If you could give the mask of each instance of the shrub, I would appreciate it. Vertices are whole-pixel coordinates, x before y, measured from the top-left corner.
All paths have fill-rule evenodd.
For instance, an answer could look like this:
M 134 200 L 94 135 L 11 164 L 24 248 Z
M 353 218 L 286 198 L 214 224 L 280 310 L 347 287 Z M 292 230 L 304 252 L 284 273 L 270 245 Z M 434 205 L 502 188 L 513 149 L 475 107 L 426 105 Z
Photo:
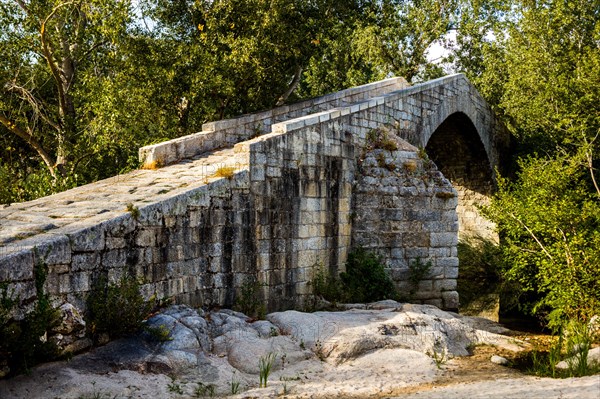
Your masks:
M 113 338 L 132 334 L 138 331 L 142 326 L 142 322 L 155 306 L 153 297 L 148 301 L 144 300 L 139 290 L 139 284 L 136 279 L 127 275 L 123 276 L 117 284 L 109 283 L 106 275 L 102 274 L 95 281 L 87 300 L 88 324 L 92 337 L 97 338 L 99 334 L 106 333 Z
M 215 177 L 219 177 L 226 178 L 230 180 L 232 179 L 235 173 L 235 167 L 231 166 L 222 166 L 217 169 L 213 176 Z
M 397 297 L 397 292 L 392 281 L 385 271 L 381 258 L 375 254 L 360 247 L 348 253 L 348 259 L 346 263 L 346 272 L 341 273 L 339 278 L 324 271 L 321 266 L 311 283 L 313 287 L 313 294 L 334 303 L 339 302 L 354 302 L 361 303 L 372 302 L 384 299 Z
M 391 138 L 387 129 L 383 128 L 374 129 L 367 133 L 366 142 L 367 150 L 379 149 L 383 149 L 389 151 L 394 151 L 398 149 L 398 144 Z
M 346 288 L 337 276 L 331 275 L 324 270 L 324 267 L 320 266 L 312 280 L 313 292 L 315 296 L 321 297 L 335 304 L 339 302 L 343 302 L 347 300 L 348 292 L 347 294 Z
M 32 366 L 38 363 L 54 359 L 58 356 L 58 349 L 55 344 L 47 339 L 48 332 L 60 322 L 59 312 L 51 306 L 48 296 L 44 292 L 43 288 L 47 275 L 47 266 L 41 262 L 35 265 L 34 274 L 37 300 L 32 311 L 21 320 L 15 320 L 11 317 L 17 301 L 10 298 L 7 286 L 0 287 L 0 370 L 4 365 L 4 374 L 8 372 L 13 375 L 26 371 Z
M 356 302 L 371 302 L 394 297 L 396 296 L 396 291 L 392 281 L 385 271 L 380 257 L 373 253 L 359 247 L 348 254 L 348 259 L 346 265 L 346 272 L 340 274 L 340 278 L 347 292 L 348 301 Z
M 243 313 L 248 316 L 260 319 L 264 319 L 266 315 L 266 307 L 264 303 L 264 299 L 262 294 L 263 284 L 257 281 L 254 277 L 250 277 L 241 286 L 235 300 L 234 309 Z

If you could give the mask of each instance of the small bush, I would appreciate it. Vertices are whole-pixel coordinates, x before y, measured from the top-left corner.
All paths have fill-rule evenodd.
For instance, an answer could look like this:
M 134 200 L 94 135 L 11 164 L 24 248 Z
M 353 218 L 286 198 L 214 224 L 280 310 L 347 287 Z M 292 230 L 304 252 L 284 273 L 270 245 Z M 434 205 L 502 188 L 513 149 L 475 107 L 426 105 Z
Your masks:
M 154 300 L 145 301 L 139 290 L 139 284 L 136 279 L 127 275 L 123 276 L 117 284 L 109 283 L 106 275 L 102 274 L 96 280 L 88 297 L 87 304 L 89 330 L 93 338 L 97 338 L 99 334 L 106 333 L 113 338 L 129 335 L 138 331 L 142 326 L 142 322 L 154 307 Z
M 312 281 L 313 290 L 313 294 L 318 297 L 321 297 L 333 303 L 334 305 L 339 302 L 343 302 L 347 300 L 348 292 L 347 294 L 346 288 L 343 284 L 340 279 L 335 276 L 325 272 L 324 267 L 319 267 Z
M 47 339 L 48 332 L 60 322 L 60 312 L 52 307 L 48 298 L 43 289 L 47 274 L 47 266 L 43 263 L 37 263 L 34 270 L 36 294 L 37 298 L 34 309 L 21 320 L 15 320 L 11 318 L 12 312 L 18 301 L 11 299 L 6 285 L 0 288 L 0 373 L 13 375 L 27 371 L 31 367 L 38 363 L 54 359 L 58 356 L 58 349 L 55 344 Z
M 235 300 L 234 309 L 241 312 L 250 317 L 253 317 L 259 319 L 264 319 L 266 316 L 266 308 L 262 291 L 264 284 L 257 281 L 254 277 L 250 277 L 241 286 Z
M 381 258 L 375 254 L 359 247 L 348 254 L 348 259 L 346 263 L 346 272 L 341 273 L 339 278 L 326 272 L 320 267 L 312 281 L 313 291 L 314 296 L 320 296 L 333 303 L 342 302 L 351 302 L 364 303 L 397 297 L 397 292 L 392 281 L 385 271 Z
M 367 150 L 379 149 L 383 149 L 389 151 L 394 151 L 398 149 L 398 144 L 394 140 L 390 138 L 389 133 L 385 128 L 380 128 L 378 129 L 374 129 L 367 133 L 366 140 Z
M 346 265 L 346 272 L 340 274 L 340 278 L 347 293 L 347 300 L 354 302 L 372 302 L 388 298 L 392 298 L 396 296 L 396 291 L 393 282 L 384 270 L 384 266 L 380 259 L 377 255 L 362 248 L 357 248 L 349 253 Z

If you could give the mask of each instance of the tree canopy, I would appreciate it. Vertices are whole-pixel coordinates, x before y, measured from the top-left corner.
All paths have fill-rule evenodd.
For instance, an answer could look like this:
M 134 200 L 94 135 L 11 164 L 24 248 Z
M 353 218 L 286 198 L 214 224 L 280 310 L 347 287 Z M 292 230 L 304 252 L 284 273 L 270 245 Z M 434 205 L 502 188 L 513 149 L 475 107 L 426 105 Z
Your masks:
M 3 150 L 0 156 L 0 203 L 23 201 L 116 174 L 137 167 L 136 153 L 139 146 L 197 131 L 204 122 L 254 111 L 398 74 L 417 79 L 441 72 L 427 67 L 425 55 L 428 45 L 447 31 L 454 4 L 427 0 L 344 1 L 244 0 L 138 0 L 135 9 L 129 0 L 11 0 L 0 3 L 0 41 L 3 56 L 0 60 L 0 139 Z

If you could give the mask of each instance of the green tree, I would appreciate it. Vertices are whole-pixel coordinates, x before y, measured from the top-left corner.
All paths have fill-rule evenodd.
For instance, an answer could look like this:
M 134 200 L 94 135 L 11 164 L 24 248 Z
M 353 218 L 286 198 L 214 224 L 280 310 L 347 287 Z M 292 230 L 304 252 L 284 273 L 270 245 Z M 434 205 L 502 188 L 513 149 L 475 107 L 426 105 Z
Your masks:
M 3 56 L 0 60 L 0 80 L 1 84 L 0 111 L 0 135 L 6 150 L 0 157 L 0 172 L 2 180 L 10 179 L 13 172 L 21 173 L 20 179 L 25 180 L 30 172 L 36 175 L 32 184 L 47 187 L 39 188 L 41 195 L 53 190 L 50 181 L 55 189 L 72 186 L 77 180 L 77 171 L 82 162 L 96 154 L 98 150 L 94 136 L 90 138 L 87 126 L 94 118 L 94 113 L 85 108 L 88 99 L 95 95 L 89 91 L 89 82 L 110 73 L 110 61 L 115 56 L 116 45 L 125 34 L 129 11 L 127 2 L 111 0 L 68 1 L 16 0 L 0 3 L 0 41 Z M 25 199 L 30 195 L 11 192 L 2 200 Z M 35 187 L 25 187 L 25 191 L 35 191 Z M 40 161 L 45 169 L 45 174 L 38 165 Z
M 600 50 L 600 5 L 597 1 L 517 1 L 506 3 L 468 1 L 471 7 L 479 6 L 478 12 L 466 18 L 463 32 L 459 34 L 458 65 L 465 70 L 503 118 L 516 141 L 516 174 L 512 177 L 500 179 L 499 190 L 487 212 L 497 224 L 501 237 L 501 245 L 509 266 L 505 277 L 518 284 L 531 300 L 521 306 L 529 312 L 550 316 L 548 320 L 556 328 L 568 318 L 587 319 L 600 311 L 599 264 L 600 191 L 598 187 L 596 160 L 599 146 L 597 138 L 600 133 Z M 492 41 L 481 40 L 490 31 L 495 33 Z

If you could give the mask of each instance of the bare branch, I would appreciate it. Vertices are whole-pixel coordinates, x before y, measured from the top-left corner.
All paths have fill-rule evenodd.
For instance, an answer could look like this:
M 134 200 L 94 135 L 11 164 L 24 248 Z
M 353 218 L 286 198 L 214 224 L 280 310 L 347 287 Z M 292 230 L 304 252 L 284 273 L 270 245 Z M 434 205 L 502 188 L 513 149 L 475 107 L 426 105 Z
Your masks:
M 27 142 L 29 144 L 35 149 L 45 163 L 49 171 L 54 178 L 57 178 L 54 163 L 49 155 L 42 146 L 30 133 L 26 132 L 21 129 L 12 121 L 7 118 L 2 114 L 0 114 L 0 122 L 10 131 Z
M 533 232 L 532 230 L 513 214 L 509 212 L 509 216 L 515 220 L 525 228 L 545 254 L 550 260 L 554 261 L 553 257 L 551 255 Z
M 300 81 L 302 74 L 303 70 L 302 66 L 298 65 L 295 72 L 294 76 L 288 88 L 281 96 L 277 101 L 276 106 L 280 106 L 283 105 L 288 98 L 293 92 L 297 87 Z
M 56 84 L 59 94 L 59 99 L 60 109 L 63 111 L 67 109 L 66 98 L 59 69 L 55 62 L 49 41 L 46 36 L 46 25 L 60 8 L 73 4 L 73 2 L 66 2 L 56 6 L 44 20 L 41 25 L 40 31 L 43 53 L 50 68 L 52 74 L 56 82 Z
M 26 101 L 31 105 L 33 109 L 35 114 L 41 117 L 45 122 L 56 130 L 60 133 L 60 128 L 54 121 L 50 120 L 46 114 L 42 111 L 42 107 L 39 100 L 35 98 L 35 97 L 30 91 L 23 87 L 19 86 L 14 82 L 8 82 L 5 88 L 9 91 L 17 93 L 22 99 Z

